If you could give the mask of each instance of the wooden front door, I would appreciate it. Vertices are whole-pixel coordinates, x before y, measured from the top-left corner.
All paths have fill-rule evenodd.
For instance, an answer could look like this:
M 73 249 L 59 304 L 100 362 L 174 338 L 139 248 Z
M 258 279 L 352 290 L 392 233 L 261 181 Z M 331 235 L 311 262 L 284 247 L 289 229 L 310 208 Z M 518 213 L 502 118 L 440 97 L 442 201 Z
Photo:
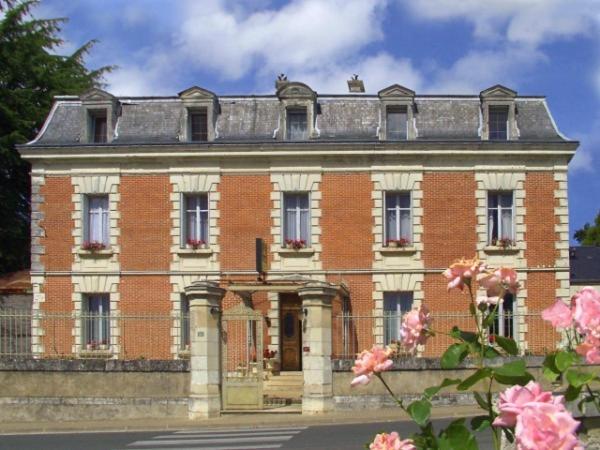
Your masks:
M 301 346 L 302 344 L 300 315 L 301 311 L 301 299 L 296 295 L 283 295 L 282 293 L 281 298 L 280 310 L 281 360 L 281 369 L 285 371 L 301 371 Z

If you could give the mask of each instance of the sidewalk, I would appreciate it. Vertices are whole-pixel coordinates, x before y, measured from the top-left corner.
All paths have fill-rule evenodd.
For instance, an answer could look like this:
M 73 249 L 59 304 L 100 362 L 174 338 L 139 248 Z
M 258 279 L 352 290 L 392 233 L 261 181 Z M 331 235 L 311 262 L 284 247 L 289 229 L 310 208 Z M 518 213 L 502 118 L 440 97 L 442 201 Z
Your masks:
M 304 416 L 298 413 L 233 413 L 225 414 L 218 418 L 192 421 L 184 419 L 142 419 L 87 421 L 53 422 L 6 422 L 0 424 L 0 434 L 25 434 L 48 433 L 129 431 L 144 431 L 213 428 L 248 428 L 286 426 L 310 426 L 378 422 L 393 422 L 410 420 L 407 415 L 399 409 L 385 408 L 386 409 L 338 411 L 329 414 L 317 416 Z M 461 417 L 466 417 L 478 414 L 476 406 L 446 406 L 432 408 L 432 418 Z

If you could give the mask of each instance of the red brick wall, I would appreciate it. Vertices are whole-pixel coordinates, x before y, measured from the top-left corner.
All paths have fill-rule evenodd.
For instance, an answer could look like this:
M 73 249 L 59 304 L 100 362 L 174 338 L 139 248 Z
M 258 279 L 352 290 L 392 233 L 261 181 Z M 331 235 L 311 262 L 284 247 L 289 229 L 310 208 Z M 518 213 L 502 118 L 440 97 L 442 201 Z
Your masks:
M 74 320 L 70 319 L 68 313 L 73 310 L 71 277 L 47 277 L 43 289 L 47 300 L 39 305 L 45 313 L 50 313 L 49 318 L 41 321 L 41 326 L 44 330 L 44 335 L 41 342 L 44 346 L 45 355 L 49 357 L 64 355 L 68 355 L 72 353 L 72 346 L 75 342 L 72 334 L 72 330 L 74 326 Z
M 74 191 L 69 177 L 46 177 L 45 183 L 41 189 L 41 193 L 44 197 L 44 201 L 41 205 L 41 211 L 45 214 L 40 226 L 46 231 L 41 240 L 41 245 L 45 247 L 45 254 L 40 258 L 46 270 L 71 270 L 73 258 L 72 249 L 74 242 L 72 234 L 73 225 L 72 214 L 73 208 L 72 195 Z
M 553 172 L 534 172 L 527 174 L 525 182 L 525 193 L 526 197 L 524 203 L 526 211 L 525 219 L 526 229 L 525 237 L 527 245 L 525 256 L 530 267 L 542 265 L 554 266 L 556 257 L 555 242 L 557 238 L 554 227 L 557 221 L 554 211 L 556 204 L 554 191 L 557 187 L 553 178 Z
M 534 273 L 530 272 L 527 277 L 526 287 L 527 291 L 526 305 L 528 314 L 526 322 L 528 326 L 526 337 L 528 344 L 528 350 L 538 354 L 548 351 L 553 350 L 554 345 L 560 340 L 559 334 L 555 332 L 550 323 L 542 320 L 539 315 L 542 310 L 554 303 L 556 294 L 557 283 L 554 272 Z
M 372 268 L 373 222 L 372 213 L 373 203 L 371 195 L 373 184 L 368 173 L 342 173 L 340 174 L 324 174 L 321 182 L 322 196 L 321 206 L 322 212 L 321 222 L 322 232 L 321 238 L 323 251 L 321 256 L 324 269 L 341 269 Z
M 171 348 L 172 340 L 170 331 L 173 323 L 169 316 L 171 309 L 170 293 L 171 288 L 168 276 L 157 276 L 147 275 L 143 276 L 126 276 L 121 278 L 120 287 L 120 298 L 119 307 L 122 315 L 127 317 L 121 322 L 121 357 L 128 359 L 142 357 L 153 359 L 172 359 Z
M 233 270 L 240 269 L 253 270 L 255 266 L 255 238 L 261 237 L 271 244 L 271 206 L 270 193 L 272 189 L 269 175 L 222 175 L 219 186 L 219 190 L 221 195 L 219 204 L 220 212 L 220 218 L 219 222 L 220 232 L 219 242 L 221 250 L 220 256 L 221 270 Z
M 425 268 L 445 268 L 454 260 L 461 257 L 473 257 L 476 253 L 477 236 L 476 231 L 476 200 L 475 196 L 476 184 L 473 172 L 426 172 L 423 176 L 422 188 L 423 192 L 423 241 L 424 247 L 423 256 Z
M 172 220 L 170 216 L 172 205 L 169 196 L 171 189 L 168 175 L 126 175 L 121 177 L 120 191 L 121 199 L 119 206 L 121 218 L 120 222 L 121 232 L 121 253 L 120 258 L 122 270 L 169 270 Z

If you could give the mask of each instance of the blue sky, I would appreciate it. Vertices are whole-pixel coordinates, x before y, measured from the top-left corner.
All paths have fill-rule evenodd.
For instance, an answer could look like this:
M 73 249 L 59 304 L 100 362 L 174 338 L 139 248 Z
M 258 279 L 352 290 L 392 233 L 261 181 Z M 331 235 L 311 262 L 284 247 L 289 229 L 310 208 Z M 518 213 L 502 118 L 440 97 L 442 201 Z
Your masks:
M 68 53 L 90 39 L 100 40 L 87 60 L 90 68 L 115 64 L 120 68 L 106 78 L 108 91 L 121 95 L 172 95 L 192 85 L 202 86 L 220 94 L 273 92 L 274 76 L 283 71 L 291 79 L 306 82 L 319 93 L 341 93 L 347 90 L 345 82 L 353 72 L 359 74 L 372 94 L 393 83 L 403 84 L 419 93 L 474 94 L 496 83 L 504 84 L 525 95 L 545 94 L 559 129 L 567 136 L 581 141 L 581 146 L 569 169 L 571 233 L 587 221 L 591 222 L 600 208 L 600 0 L 297 0 L 283 1 L 253 0 L 239 1 L 217 0 L 43 0 L 34 15 L 41 17 L 69 17 L 64 29 L 65 43 L 61 51 Z

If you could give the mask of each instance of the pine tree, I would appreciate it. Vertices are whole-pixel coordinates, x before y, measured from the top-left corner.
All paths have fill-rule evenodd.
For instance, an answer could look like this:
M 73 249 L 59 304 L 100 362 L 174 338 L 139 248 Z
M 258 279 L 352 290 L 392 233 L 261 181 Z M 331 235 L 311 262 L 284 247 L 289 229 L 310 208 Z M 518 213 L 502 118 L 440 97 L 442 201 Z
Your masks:
M 51 107 L 54 95 L 79 94 L 92 87 L 100 86 L 103 74 L 110 71 L 113 67 L 103 67 L 97 70 L 88 70 L 84 64 L 84 58 L 96 41 L 89 41 L 69 56 L 61 56 L 54 53 L 62 43 L 60 32 L 66 18 L 38 19 L 32 16 L 32 10 L 38 1 L 0 0 L 0 204 L 2 208 L 0 216 L 0 273 L 29 268 L 30 244 L 29 210 L 30 188 L 29 165 L 21 159 L 15 147 L 34 138 L 41 127 Z
M 586 246 L 600 246 L 600 211 L 599 211 L 594 221 L 594 225 L 587 223 L 580 229 L 575 232 L 574 237 L 581 245 Z

